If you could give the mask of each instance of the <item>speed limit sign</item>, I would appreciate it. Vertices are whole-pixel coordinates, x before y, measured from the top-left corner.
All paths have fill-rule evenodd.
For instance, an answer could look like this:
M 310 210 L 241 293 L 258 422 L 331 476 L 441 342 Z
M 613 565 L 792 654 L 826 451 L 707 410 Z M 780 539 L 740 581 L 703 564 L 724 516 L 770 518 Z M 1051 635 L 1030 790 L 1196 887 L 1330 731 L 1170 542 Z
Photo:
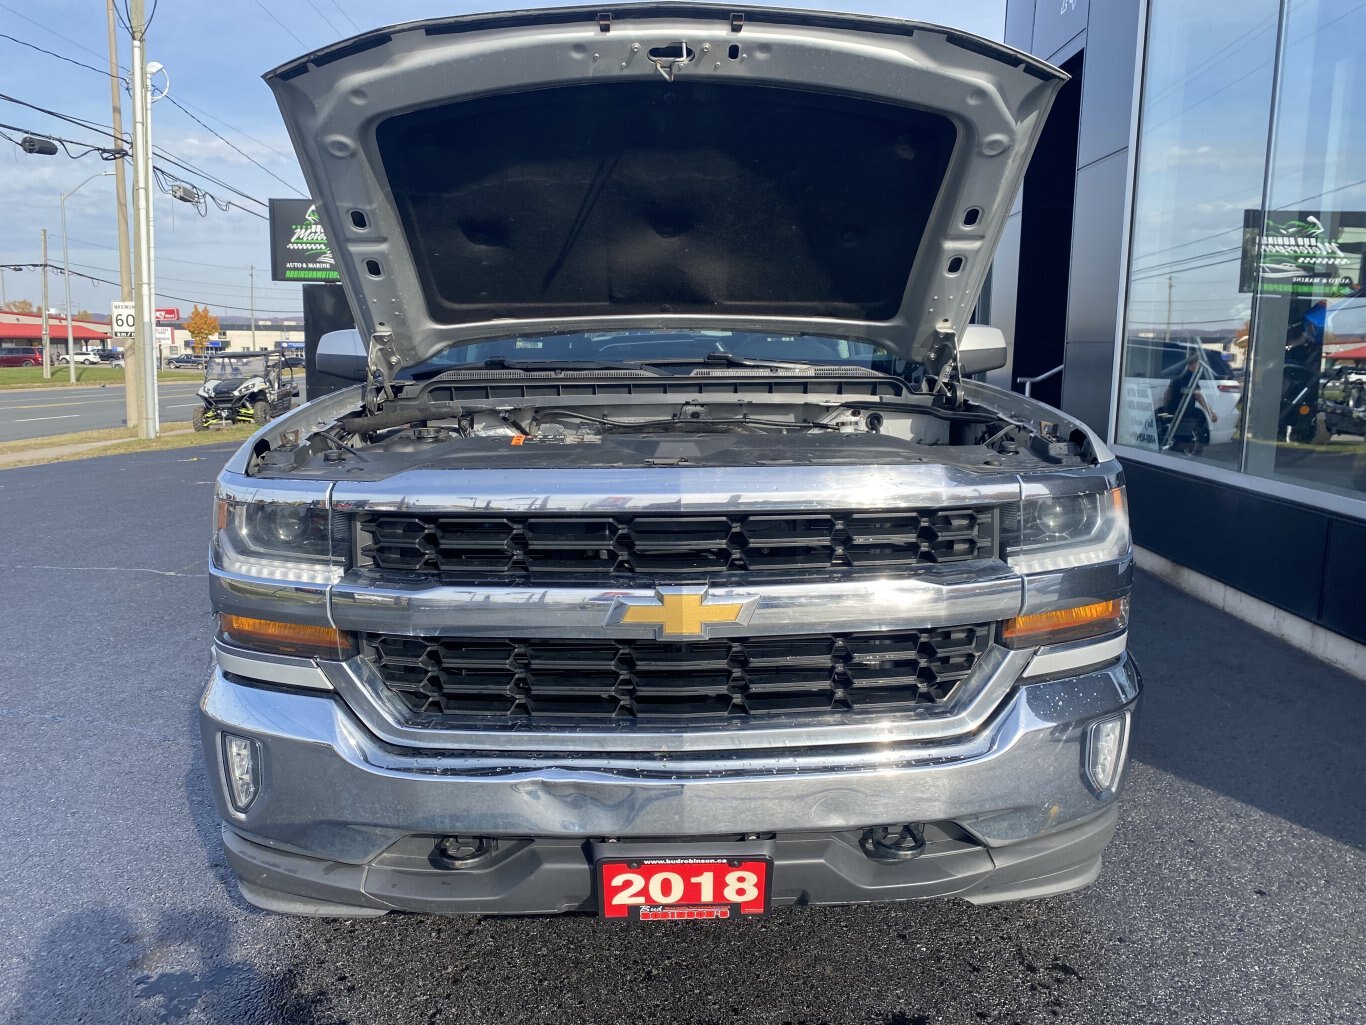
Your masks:
M 116 338 L 135 338 L 136 318 L 134 302 L 120 302 L 111 303 L 111 317 L 112 335 Z

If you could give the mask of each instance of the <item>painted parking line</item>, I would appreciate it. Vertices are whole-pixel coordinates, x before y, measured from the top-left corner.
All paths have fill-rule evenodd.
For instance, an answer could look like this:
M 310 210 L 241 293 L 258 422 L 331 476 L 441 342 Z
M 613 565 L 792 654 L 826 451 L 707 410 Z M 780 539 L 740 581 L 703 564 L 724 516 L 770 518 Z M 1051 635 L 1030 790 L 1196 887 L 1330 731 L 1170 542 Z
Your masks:
M 13 423 L 22 423 L 35 422 L 59 419 L 72 418 L 78 418 L 81 414 L 67 414 L 45 417 L 22 419 L 16 419 Z

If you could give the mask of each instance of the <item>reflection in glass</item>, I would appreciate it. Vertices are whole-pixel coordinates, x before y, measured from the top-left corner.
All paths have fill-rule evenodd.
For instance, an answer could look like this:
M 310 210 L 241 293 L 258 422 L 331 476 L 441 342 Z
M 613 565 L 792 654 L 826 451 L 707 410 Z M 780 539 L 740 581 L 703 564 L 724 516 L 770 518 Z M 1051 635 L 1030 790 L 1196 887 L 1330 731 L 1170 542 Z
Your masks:
M 1360 497 L 1366 486 L 1366 300 L 1363 294 L 1363 255 L 1366 251 L 1366 74 L 1362 66 L 1362 41 L 1366 36 L 1366 7 L 1358 0 L 1298 0 L 1287 5 L 1265 213 L 1250 217 L 1244 245 L 1255 261 L 1250 283 L 1256 295 L 1254 343 L 1245 424 L 1247 440 L 1244 467 L 1248 472 Z
M 1240 274 L 1244 211 L 1261 207 L 1279 11 L 1277 0 L 1211 0 L 1197 5 L 1178 0 L 1155 0 L 1151 3 L 1135 189 L 1131 260 L 1116 441 L 1238 467 L 1243 445 L 1238 431 L 1253 299 Z

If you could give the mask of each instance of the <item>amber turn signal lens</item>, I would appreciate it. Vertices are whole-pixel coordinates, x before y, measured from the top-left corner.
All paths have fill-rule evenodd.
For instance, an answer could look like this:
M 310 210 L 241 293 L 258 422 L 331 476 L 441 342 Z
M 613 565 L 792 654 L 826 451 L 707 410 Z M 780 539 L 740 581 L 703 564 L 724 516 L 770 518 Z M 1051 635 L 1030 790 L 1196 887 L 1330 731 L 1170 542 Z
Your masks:
M 1128 598 L 1124 597 L 1101 602 L 1016 617 L 1005 622 L 1002 629 L 1002 638 L 1007 647 L 1018 648 L 1074 641 L 1121 631 L 1127 626 Z
M 244 648 L 305 657 L 347 657 L 353 650 L 350 636 L 331 627 L 297 624 L 259 619 L 224 613 L 219 615 L 219 630 L 221 638 L 228 643 Z

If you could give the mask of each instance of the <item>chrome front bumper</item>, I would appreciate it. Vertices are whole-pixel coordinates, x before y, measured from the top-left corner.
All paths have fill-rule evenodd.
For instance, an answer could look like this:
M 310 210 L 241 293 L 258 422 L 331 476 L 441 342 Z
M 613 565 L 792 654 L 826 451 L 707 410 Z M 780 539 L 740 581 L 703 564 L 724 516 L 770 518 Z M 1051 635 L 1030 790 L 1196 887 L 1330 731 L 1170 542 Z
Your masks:
M 1109 812 L 1123 783 L 1097 795 L 1082 778 L 1083 739 L 1090 722 L 1133 709 L 1142 684 L 1127 653 L 1101 669 L 1019 685 L 979 730 L 956 739 L 850 747 L 843 768 L 832 768 L 828 750 L 793 749 L 744 753 L 731 770 L 713 754 L 695 764 L 689 755 L 641 754 L 626 760 L 585 754 L 441 752 L 398 747 L 375 739 L 336 694 L 293 693 L 243 682 L 216 669 L 201 703 L 201 726 L 213 792 L 226 824 L 248 847 L 343 866 L 366 866 L 411 835 L 459 835 L 576 840 L 723 836 L 733 834 L 834 834 L 881 824 L 935 821 L 955 822 L 989 851 L 1060 832 Z M 221 735 L 224 731 L 255 739 L 261 750 L 261 792 L 246 813 L 237 813 L 227 799 Z

